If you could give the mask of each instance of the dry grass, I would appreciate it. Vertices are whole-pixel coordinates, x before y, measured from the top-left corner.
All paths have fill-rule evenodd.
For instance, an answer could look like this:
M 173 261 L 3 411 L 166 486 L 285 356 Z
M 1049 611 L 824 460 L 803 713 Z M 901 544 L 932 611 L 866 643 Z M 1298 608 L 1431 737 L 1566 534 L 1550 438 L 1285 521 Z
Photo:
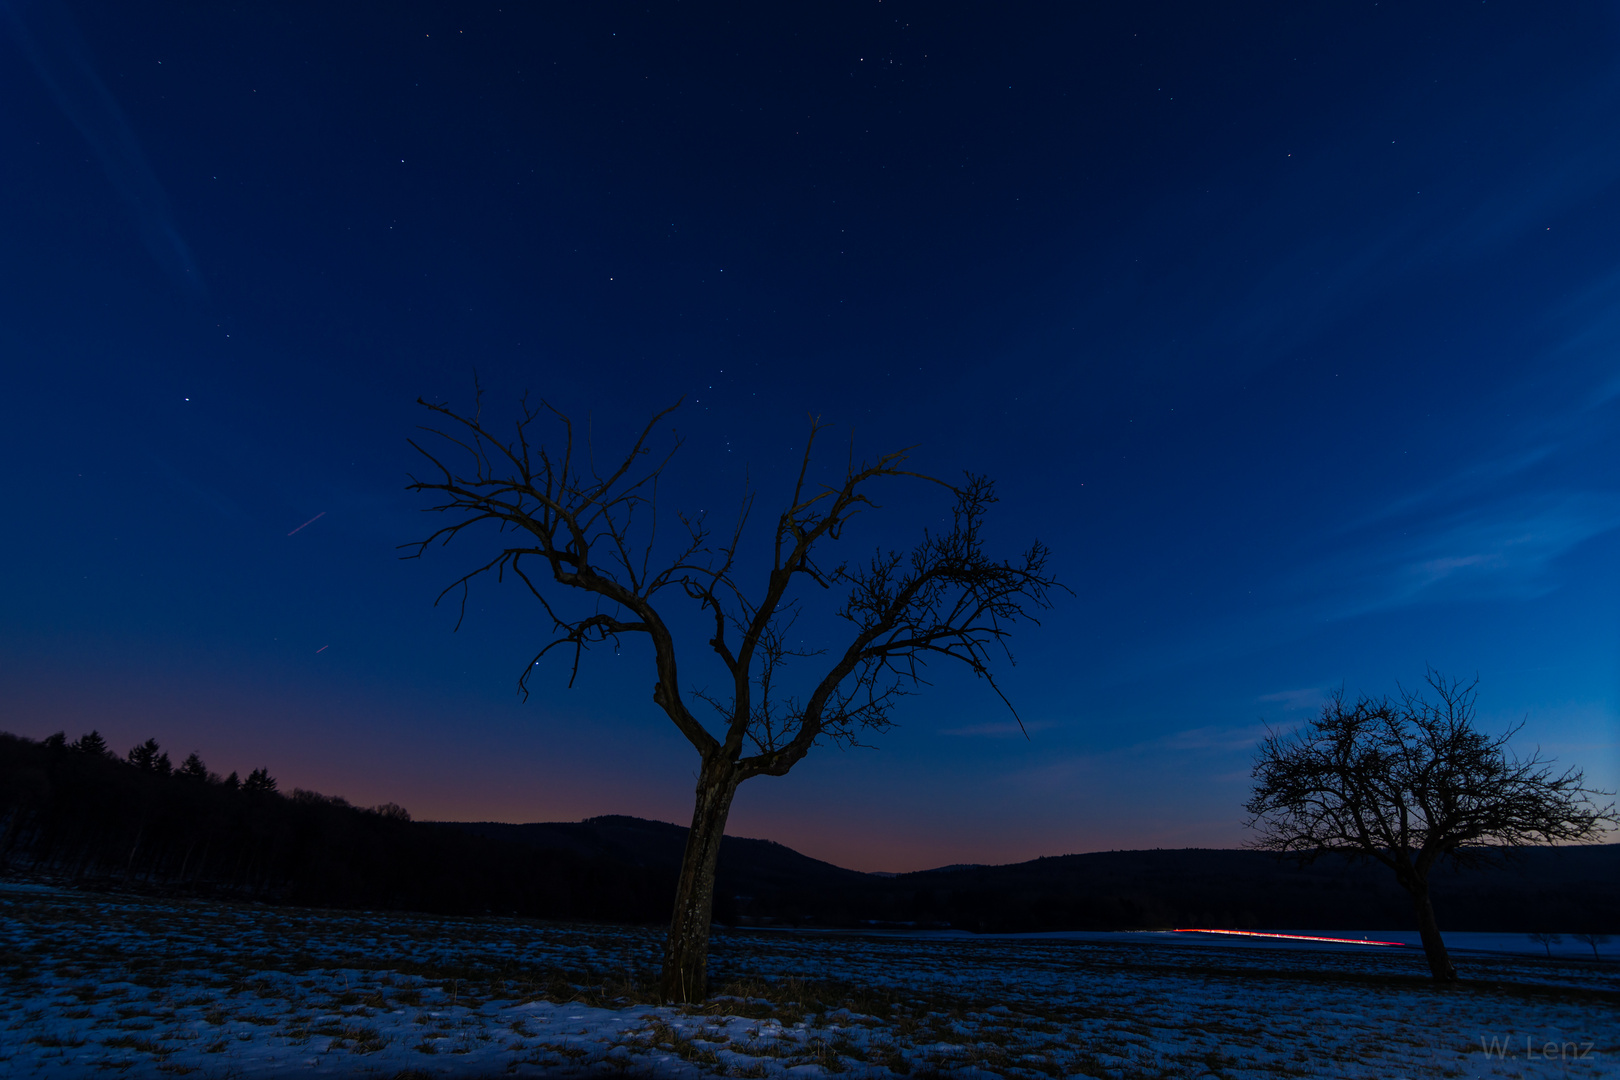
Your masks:
M 1478 1049 L 1448 1033 L 1438 1042 L 1425 1014 L 1439 1010 L 1483 1025 L 1530 1010 L 1566 1023 L 1616 1013 L 1620 979 L 1572 979 L 1559 965 L 1506 964 L 1488 978 L 1440 991 L 1392 958 L 1210 950 L 1200 953 L 1119 945 L 1082 947 L 1067 943 L 846 939 L 718 932 L 711 967 L 714 997 L 701 1005 L 656 1009 L 660 932 L 643 928 L 560 926 L 513 920 L 281 909 L 59 893 L 0 894 L 0 1005 L 49 1001 L 49 1009 L 9 1007 L 7 1025 L 33 1053 L 107 1053 L 111 1069 L 139 1055 L 171 1072 L 229 1067 L 236 1048 L 276 1044 L 387 1064 L 380 1075 L 399 1069 L 402 1054 L 487 1060 L 494 1047 L 514 1066 L 632 1073 L 659 1072 L 666 1057 L 709 1075 L 761 1078 L 802 1064 L 849 1076 L 881 1070 L 915 1079 L 975 1070 L 1008 1077 L 1270 1075 L 1454 1075 L 1479 1059 Z M 1304 1053 L 1286 1008 L 1270 1017 L 1250 1004 L 1264 997 L 1330 1011 L 1382 1010 L 1394 1025 L 1365 1046 L 1331 1026 L 1312 1032 Z M 573 1006 L 625 1017 L 617 1035 L 599 1036 L 572 1029 L 565 1018 Z M 1175 1000 L 1205 1001 L 1207 1008 L 1176 1008 Z M 546 1005 L 511 1020 L 510 1008 Z

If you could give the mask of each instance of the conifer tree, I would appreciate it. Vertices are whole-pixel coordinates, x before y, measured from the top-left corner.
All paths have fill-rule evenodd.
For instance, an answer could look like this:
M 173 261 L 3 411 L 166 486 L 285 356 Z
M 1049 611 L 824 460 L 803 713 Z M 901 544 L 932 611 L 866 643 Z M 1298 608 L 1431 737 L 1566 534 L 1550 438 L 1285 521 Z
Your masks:
M 144 742 L 134 747 L 130 750 L 127 756 L 129 763 L 144 771 L 157 771 L 157 763 L 159 752 L 159 744 L 154 738 L 150 738 Z
M 277 790 L 277 781 L 269 775 L 266 768 L 260 768 L 251 771 L 242 786 L 244 791 L 272 793 Z
M 92 731 L 82 736 L 71 744 L 71 748 L 89 756 L 106 756 L 109 752 L 106 741 L 95 728 Z
M 178 775 L 189 779 L 200 780 L 207 780 L 209 775 L 206 766 L 197 752 L 192 751 L 177 770 Z

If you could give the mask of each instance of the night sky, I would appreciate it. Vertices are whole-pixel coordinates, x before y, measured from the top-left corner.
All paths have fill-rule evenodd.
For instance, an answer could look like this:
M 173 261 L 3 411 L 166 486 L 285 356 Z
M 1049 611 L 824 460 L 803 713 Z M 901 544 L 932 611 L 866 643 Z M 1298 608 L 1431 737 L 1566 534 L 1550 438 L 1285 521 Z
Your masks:
M 488 416 L 510 418 L 525 389 L 591 424 L 605 454 L 675 400 L 682 446 L 661 496 L 669 508 L 733 516 L 749 475 L 767 523 L 784 497 L 812 413 L 833 424 L 825 466 L 914 444 L 913 465 L 944 478 L 985 471 L 999 482 L 990 547 L 1009 556 L 1038 536 L 1072 594 L 1017 635 L 1001 674 L 1030 738 L 982 682 L 940 668 L 872 750 L 819 749 L 788 777 L 747 783 L 729 826 L 858 869 L 898 870 L 1112 848 L 1237 845 L 1256 738 L 1309 718 L 1333 688 L 1381 694 L 1421 683 L 1427 665 L 1480 682 L 1480 721 L 1616 786 L 1620 627 L 1620 28 L 1611 4 L 819 4 L 237 3 L 0 0 L 0 363 L 6 390 L 0 728 L 33 737 L 99 728 L 119 751 L 149 736 L 222 772 L 267 766 L 280 782 L 439 819 L 568 820 L 610 812 L 687 822 L 697 757 L 654 704 L 645 647 L 594 651 L 571 690 L 564 660 L 542 664 L 526 703 L 514 684 L 546 632 L 537 603 L 509 585 L 475 588 L 462 629 L 435 594 L 495 549 L 489 532 L 405 562 L 396 548 L 436 525 L 406 486 L 420 396 L 469 408 L 477 372 Z M 844 547 L 910 546 L 947 508 L 927 485 L 895 484 Z M 689 637 L 690 686 L 703 685 L 703 637 Z

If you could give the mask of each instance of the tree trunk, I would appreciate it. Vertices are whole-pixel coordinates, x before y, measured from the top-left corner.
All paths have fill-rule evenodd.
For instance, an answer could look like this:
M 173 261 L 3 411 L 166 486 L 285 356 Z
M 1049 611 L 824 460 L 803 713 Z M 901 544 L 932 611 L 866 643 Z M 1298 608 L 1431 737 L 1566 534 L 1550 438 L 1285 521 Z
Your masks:
M 1458 974 L 1451 962 L 1436 922 L 1426 881 L 1413 881 L 1406 884 L 1412 899 L 1418 923 L 1422 944 L 1434 979 L 1439 982 L 1454 982 L 1458 980 Z
M 663 1000 L 680 1003 L 702 1002 L 706 996 L 707 955 L 716 867 L 725 825 L 737 784 L 732 763 L 724 762 L 714 765 L 706 763 L 698 781 L 693 817 L 686 844 L 662 970 L 661 989 Z
M 144 825 L 140 825 L 137 829 L 134 840 L 127 859 L 124 874 L 124 880 L 128 879 L 133 865 L 133 861 L 140 844 L 142 834 L 144 830 Z

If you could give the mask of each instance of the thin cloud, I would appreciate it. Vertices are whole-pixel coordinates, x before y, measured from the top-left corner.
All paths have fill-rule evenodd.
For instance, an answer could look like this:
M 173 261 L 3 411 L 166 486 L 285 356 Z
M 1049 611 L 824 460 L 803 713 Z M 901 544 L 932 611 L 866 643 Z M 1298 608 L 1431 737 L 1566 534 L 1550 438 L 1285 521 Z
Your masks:
M 1550 565 L 1575 547 L 1595 537 L 1620 528 L 1620 496 L 1591 494 L 1573 494 L 1560 497 L 1513 500 L 1446 523 L 1429 536 L 1419 537 L 1408 549 L 1390 552 L 1396 565 L 1386 572 L 1373 574 L 1383 579 L 1383 595 L 1370 597 L 1368 605 L 1399 606 L 1442 594 L 1449 599 L 1460 593 L 1476 596 L 1537 595 L 1551 589 Z
M 1318 620 L 1338 620 L 1425 603 L 1536 597 L 1559 586 L 1555 563 L 1578 546 L 1620 528 L 1620 494 L 1567 491 L 1555 494 L 1524 494 L 1428 517 L 1412 511 L 1357 530 L 1359 535 L 1341 537 L 1340 552 L 1303 568 L 1291 575 L 1285 586 L 1291 595 L 1307 597 L 1299 614 Z
M 1280 691 L 1259 696 L 1256 700 L 1262 703 L 1281 705 L 1283 711 L 1318 710 L 1328 699 L 1328 692 L 1321 688 L 1305 688 L 1293 690 Z
M 1230 750 L 1242 747 L 1252 747 L 1264 731 L 1263 725 L 1255 724 L 1238 727 L 1226 727 L 1208 726 L 1182 730 L 1124 748 L 1127 753 L 1148 751 L 1179 750 L 1187 751 L 1200 750 Z
M 196 262 L 175 223 L 167 197 L 147 159 L 139 139 L 120 105 L 96 72 L 87 47 L 68 14 L 55 0 L 47 0 L 33 5 L 0 3 L 0 17 L 57 105 L 86 141 L 114 189 L 131 209 L 142 241 L 155 261 L 188 292 L 201 293 L 203 286 Z M 28 20 L 23 17 L 26 7 L 34 8 Z
M 1238 726 L 1207 726 L 1185 729 L 1128 745 L 1094 752 L 1078 753 L 1046 761 L 1009 773 L 1020 785 L 1040 790 L 1059 790 L 1073 786 L 1090 790 L 1098 786 L 1109 788 L 1121 778 L 1141 775 L 1134 763 L 1146 757 L 1159 763 L 1157 772 L 1168 775 L 1180 772 L 1199 777 L 1199 782 L 1248 775 L 1247 756 L 1266 733 L 1265 724 L 1257 723 Z M 1235 770 L 1228 766 L 1240 755 L 1246 763 Z
M 1337 536 L 1352 535 L 1385 523 L 1447 505 L 1457 505 L 1499 491 L 1504 483 L 1553 458 L 1559 449 L 1556 444 L 1548 442 L 1476 462 L 1449 475 L 1442 481 L 1391 501 L 1343 524 L 1333 533 Z
M 1568 300 L 1553 317 L 1563 331 L 1561 343 L 1549 352 L 1545 366 L 1557 365 L 1570 366 L 1595 382 L 1595 388 L 1586 392 L 1584 407 L 1588 411 L 1606 406 L 1620 396 L 1620 376 L 1615 375 L 1613 359 L 1620 344 L 1620 271 L 1610 273 Z
M 1021 729 L 1017 722 L 1009 720 L 970 725 L 941 730 L 939 734 L 964 737 L 982 737 L 1001 738 L 1022 737 L 1026 731 L 1032 732 L 1049 729 L 1056 726 L 1052 721 L 1026 721 Z
M 1156 652 L 1150 662 L 1118 666 L 1100 676 L 1106 686 L 1133 683 L 1170 668 L 1200 665 L 1298 637 L 1324 624 L 1429 604 L 1537 598 L 1562 586 L 1558 562 L 1581 545 L 1620 529 L 1620 493 L 1567 491 L 1558 493 L 1525 492 L 1435 514 L 1436 507 L 1414 500 L 1399 513 L 1368 515 L 1354 531 L 1327 534 L 1321 556 L 1264 582 L 1256 581 L 1255 606 L 1207 625 Z M 1445 484 L 1433 488 L 1435 500 L 1444 498 Z

